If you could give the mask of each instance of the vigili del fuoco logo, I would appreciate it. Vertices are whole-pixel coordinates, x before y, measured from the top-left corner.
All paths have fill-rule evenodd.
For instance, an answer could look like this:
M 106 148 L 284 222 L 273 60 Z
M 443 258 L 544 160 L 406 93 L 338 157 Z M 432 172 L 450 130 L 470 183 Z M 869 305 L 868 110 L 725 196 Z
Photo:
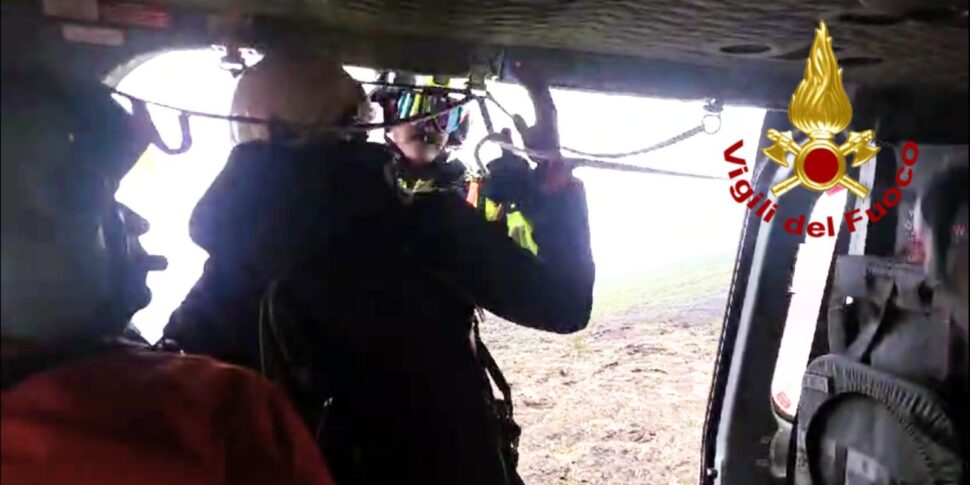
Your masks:
M 803 78 L 792 96 L 788 111 L 789 122 L 808 138 L 799 143 L 791 131 L 781 132 L 770 128 L 765 135 L 773 144 L 762 151 L 771 161 L 785 168 L 793 168 L 793 174 L 769 187 L 770 196 L 762 192 L 755 194 L 750 182 L 740 176 L 749 171 L 745 160 L 734 156 L 734 152 L 744 145 L 741 139 L 723 152 L 725 161 L 737 165 L 728 175 L 733 182 L 730 188 L 732 199 L 745 205 L 765 222 L 771 222 L 778 208 L 778 199 L 799 186 L 817 192 L 830 192 L 844 188 L 862 200 L 870 196 L 870 188 L 849 176 L 846 170 L 869 163 L 881 149 L 874 144 L 876 135 L 873 130 L 844 132 L 852 120 L 852 107 L 842 82 L 842 71 L 839 67 L 826 24 L 821 22 L 810 50 Z M 844 219 L 850 232 L 855 232 L 858 224 L 866 218 L 873 222 L 880 220 L 889 208 L 896 206 L 902 199 L 901 187 L 907 187 L 913 178 L 912 169 L 918 157 L 918 146 L 908 141 L 902 151 L 903 165 L 896 174 L 896 186 L 890 188 L 864 213 L 859 209 L 845 212 Z M 784 229 L 793 234 L 807 233 L 810 237 L 835 236 L 835 223 L 831 217 L 825 222 L 815 221 L 806 224 L 806 214 L 785 220 Z

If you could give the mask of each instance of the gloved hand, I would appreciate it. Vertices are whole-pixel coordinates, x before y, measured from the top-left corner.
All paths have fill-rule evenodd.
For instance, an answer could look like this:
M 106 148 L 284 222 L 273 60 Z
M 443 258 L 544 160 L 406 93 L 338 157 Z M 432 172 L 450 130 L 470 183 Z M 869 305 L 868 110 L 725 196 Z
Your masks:
M 547 158 L 540 163 L 535 175 L 539 189 L 548 194 L 559 192 L 576 180 L 571 175 L 571 166 L 564 162 L 560 153 L 557 110 L 552 98 L 547 80 L 535 69 L 517 62 L 512 64 L 511 73 L 528 92 L 536 114 L 536 123 L 530 128 L 520 116 L 514 115 L 513 120 L 523 139 L 524 144 L 527 149 L 547 154 Z
M 529 203 L 533 198 L 537 190 L 535 173 L 526 160 L 512 152 L 503 148 L 501 156 L 488 164 L 489 177 L 484 186 L 484 196 L 500 204 L 506 205 L 511 204 L 524 205 Z M 511 133 L 507 128 L 501 131 L 501 140 L 507 143 L 511 143 Z
M 558 126 L 558 114 L 546 79 L 536 70 L 519 62 L 514 62 L 511 67 L 511 74 L 527 91 L 534 107 L 536 123 L 529 128 L 520 115 L 514 115 L 513 120 L 516 128 L 522 136 L 525 147 L 530 150 L 543 152 L 558 158 L 560 148 Z

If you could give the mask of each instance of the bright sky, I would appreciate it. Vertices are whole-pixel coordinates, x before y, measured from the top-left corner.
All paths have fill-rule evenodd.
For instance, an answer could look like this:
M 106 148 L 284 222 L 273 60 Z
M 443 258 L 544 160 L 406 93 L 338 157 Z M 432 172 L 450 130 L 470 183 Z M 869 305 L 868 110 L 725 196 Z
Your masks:
M 576 170 L 587 190 L 594 255 L 600 282 L 648 271 L 654 266 L 675 264 L 698 256 L 731 253 L 736 249 L 744 208 L 728 197 L 728 182 L 586 169 Z M 152 148 L 125 178 L 116 197 L 150 221 L 153 229 L 140 240 L 149 252 L 168 257 L 169 269 L 149 275 L 148 283 L 153 292 L 152 304 L 136 316 L 134 322 L 149 341 L 157 340 L 169 316 L 200 275 L 207 255 L 188 238 L 188 220 L 195 204 L 224 165 L 231 148 L 228 125 L 223 121 L 192 118 L 193 147 L 187 153 L 172 157 Z M 552 91 L 558 109 L 562 144 L 578 149 L 597 152 L 620 152 L 652 145 L 696 126 L 704 114 L 702 102 L 655 99 L 567 90 Z M 218 50 L 199 50 L 163 54 L 138 67 L 120 83 L 119 90 L 149 100 L 204 112 L 228 113 L 236 80 L 220 67 Z M 726 106 L 722 116 L 722 129 L 715 135 L 700 134 L 689 140 L 625 162 L 692 173 L 725 176 L 728 170 L 721 153 L 738 139 L 755 140 L 765 114 L 762 109 Z M 489 88 L 505 107 L 531 121 L 534 116 L 526 92 L 517 85 L 494 83 Z M 153 118 L 164 140 L 175 147 L 180 136 L 175 112 L 152 107 Z M 467 145 L 457 156 L 467 164 L 474 164 L 471 150 L 486 130 L 474 113 Z M 497 110 L 490 110 L 497 127 L 511 127 L 512 123 Z M 754 146 L 744 145 L 739 155 L 753 163 Z M 486 162 L 499 154 L 496 146 L 482 150 Z M 372 71 L 353 69 L 354 76 L 371 76 Z

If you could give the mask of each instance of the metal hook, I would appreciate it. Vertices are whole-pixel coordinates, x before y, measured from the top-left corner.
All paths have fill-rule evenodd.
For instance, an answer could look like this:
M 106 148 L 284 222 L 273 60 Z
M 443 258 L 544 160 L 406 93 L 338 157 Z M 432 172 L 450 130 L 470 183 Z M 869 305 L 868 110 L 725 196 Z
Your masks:
M 132 112 L 138 123 L 148 134 L 150 142 L 155 145 L 164 153 L 171 155 L 175 155 L 185 153 L 192 147 L 193 141 L 191 134 L 188 114 L 184 112 L 179 112 L 179 125 L 181 133 L 181 144 L 176 148 L 170 148 L 161 138 L 151 118 L 144 100 L 133 98 L 128 98 L 131 99 L 133 110 Z
M 702 119 L 701 125 L 703 130 L 706 134 L 711 135 L 716 134 L 720 130 L 721 126 L 721 118 L 719 113 L 717 114 L 707 113 Z

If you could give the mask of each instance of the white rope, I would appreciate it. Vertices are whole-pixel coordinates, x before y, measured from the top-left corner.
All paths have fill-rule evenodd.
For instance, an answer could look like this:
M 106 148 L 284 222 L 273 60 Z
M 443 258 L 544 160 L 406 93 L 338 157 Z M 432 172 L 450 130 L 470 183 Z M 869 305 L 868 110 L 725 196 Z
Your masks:
M 720 130 L 720 114 L 721 106 L 718 101 L 711 99 L 705 107 L 707 111 L 700 124 L 684 132 L 650 146 L 626 152 L 614 153 L 591 153 L 565 146 L 561 146 L 562 150 L 590 159 L 609 159 L 626 158 L 651 152 L 667 147 L 686 140 L 700 133 L 715 134 Z M 485 98 L 490 101 L 508 117 L 514 119 L 514 115 L 510 112 L 490 93 L 486 92 Z M 712 127 L 707 123 L 717 121 Z
M 397 126 L 424 121 L 441 116 L 453 109 L 466 104 L 478 98 L 474 95 L 469 93 L 466 97 L 448 108 L 425 114 L 383 123 L 365 123 L 347 126 L 333 126 L 272 120 L 252 117 L 219 114 L 189 110 L 154 101 L 146 100 L 112 88 L 108 88 L 114 94 L 127 98 L 133 102 L 142 103 L 176 111 L 185 116 L 189 116 L 214 119 L 240 123 L 269 125 L 275 123 L 286 125 L 313 128 L 320 131 L 345 132 L 357 132 L 391 128 Z
M 584 157 L 599 159 L 609 159 L 626 158 L 651 152 L 670 146 L 685 140 L 705 131 L 703 123 L 669 139 L 660 142 L 654 145 L 632 151 L 616 153 L 590 153 L 564 146 L 561 148 L 565 151 Z
M 594 168 L 643 173 L 713 180 L 727 180 L 727 177 L 721 177 L 687 173 L 655 168 L 587 158 L 574 158 L 570 157 L 564 158 L 557 153 L 541 152 L 518 147 L 487 135 L 476 147 L 476 153 L 485 142 L 493 142 L 505 150 L 515 153 L 528 156 L 534 160 L 559 160 L 572 167 L 584 166 Z
M 535 160 L 557 159 L 572 166 L 584 166 L 594 168 L 705 179 L 723 180 L 725 177 L 714 177 L 619 163 L 604 159 L 624 158 L 654 151 L 681 142 L 702 132 L 713 134 L 719 130 L 719 125 L 712 131 L 703 123 L 671 138 L 648 147 L 628 152 L 599 154 L 586 152 L 562 146 L 565 151 L 579 155 L 584 158 L 564 158 L 558 153 L 544 153 L 517 147 L 501 140 L 497 133 L 487 135 L 475 146 L 474 157 L 480 168 L 484 166 L 480 157 L 480 151 L 486 142 L 492 142 L 511 152 L 523 154 Z M 390 122 L 377 124 L 373 123 L 341 126 L 306 125 L 321 130 L 339 132 L 356 132 L 390 128 L 396 126 L 423 121 L 437 117 L 456 107 L 481 98 L 467 91 L 461 91 L 467 96 L 457 104 L 444 110 Z M 217 114 L 190 110 L 140 98 L 113 88 L 108 88 L 112 93 L 129 99 L 134 103 L 142 103 L 176 111 L 184 117 L 190 116 L 222 120 L 232 122 L 258 124 L 269 124 L 275 121 L 251 117 Z M 486 92 L 485 98 L 493 102 L 506 115 L 512 116 L 490 93 Z M 709 113 L 705 115 L 704 120 L 713 117 L 719 119 L 719 114 Z M 279 122 L 288 125 L 303 125 L 289 122 Z

